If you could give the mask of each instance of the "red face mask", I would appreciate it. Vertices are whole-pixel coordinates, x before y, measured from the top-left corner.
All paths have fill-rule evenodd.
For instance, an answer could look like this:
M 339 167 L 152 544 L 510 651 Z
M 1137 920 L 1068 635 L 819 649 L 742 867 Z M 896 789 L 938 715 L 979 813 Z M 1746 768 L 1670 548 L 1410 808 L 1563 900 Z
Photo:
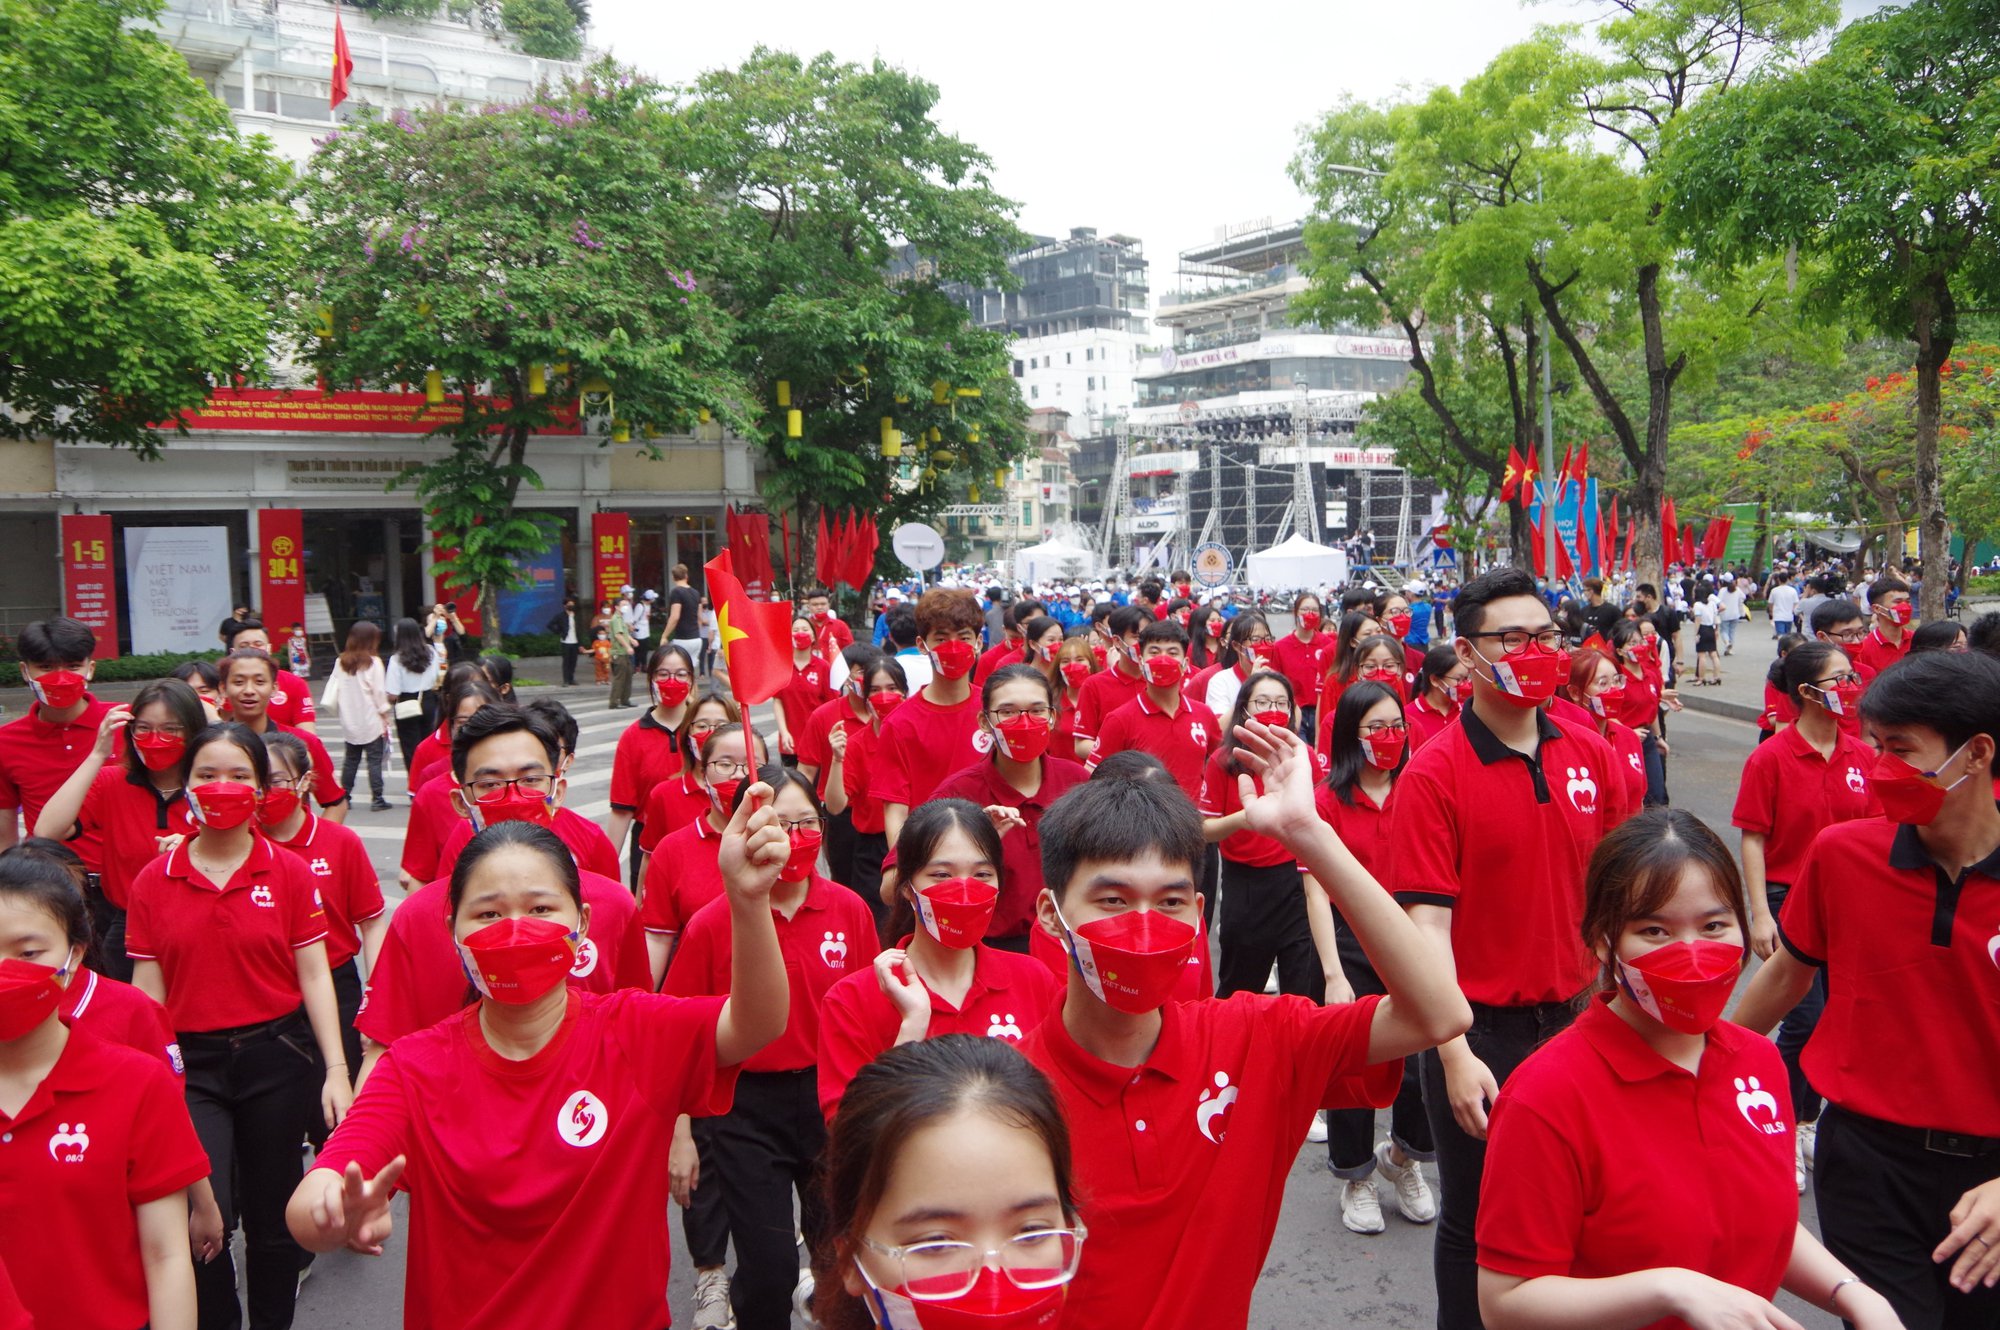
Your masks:
M 1248 657 L 1255 668 L 1262 668 L 1267 666 L 1275 652 L 1275 643 L 1268 641 L 1255 641 L 1247 643 Z
M 1564 677 L 1559 655 L 1553 651 L 1546 651 L 1529 642 L 1519 650 L 1507 653 L 1499 662 L 1488 662 L 1492 670 L 1492 680 L 1507 702 L 1523 709 L 1539 706 L 1551 697 Z
M 915 915 L 926 933 L 944 946 L 955 949 L 969 949 L 984 936 L 997 906 L 998 888 L 994 884 L 971 878 L 954 878 L 920 887 L 914 894 Z
M 259 804 L 259 792 L 249 784 L 217 781 L 190 788 L 187 792 L 190 813 L 193 819 L 202 825 L 219 830 L 228 830 L 240 826 L 251 817 Z
M 812 646 L 814 639 L 813 633 L 809 630 L 794 630 L 791 635 L 793 645 L 796 650 L 806 650 Z
M 796 830 L 789 833 L 790 852 L 779 878 L 784 881 L 798 881 L 808 878 L 816 867 L 823 842 L 823 833 L 819 831 Z
M 1393 770 L 1402 759 L 1407 743 L 1407 732 L 1400 730 L 1381 730 L 1369 735 L 1366 740 L 1366 757 L 1371 765 L 1382 770 Z
M 1630 960 L 1614 957 L 1613 969 L 1619 988 L 1642 1010 L 1672 1030 L 1687 1034 L 1705 1034 L 1721 1017 L 1743 968 L 1744 952 L 1740 945 L 1710 940 L 1666 944 Z
M 993 728 L 1002 751 L 1012 760 L 1026 762 L 1038 759 L 1047 751 L 1052 736 L 1049 722 L 1030 715 L 1020 715 L 1001 722 Z
M 1309 633 L 1316 632 L 1320 627 L 1323 620 L 1320 612 L 1312 610 L 1299 611 L 1297 618 L 1298 626 Z
M 1469 675 L 1456 683 L 1451 690 L 1452 699 L 1462 705 L 1471 701 L 1474 695 L 1475 687 L 1474 681 Z
M 1051 1330 L 1060 1323 L 1066 1292 L 1064 1283 L 1038 1289 L 1022 1289 L 997 1270 L 982 1267 L 972 1288 L 961 1296 L 945 1299 L 921 1299 L 910 1296 L 913 1291 L 921 1291 L 921 1279 L 892 1290 L 877 1289 L 869 1278 L 868 1309 L 876 1324 L 889 1330 Z
M 691 694 L 691 680 L 679 678 L 661 678 L 655 680 L 655 694 L 660 705 L 669 709 L 679 706 Z
M 1080 687 L 1093 672 L 1091 667 L 1086 661 L 1072 660 L 1061 665 L 1060 670 L 1068 686 L 1072 688 Z
M 1388 616 L 1388 622 L 1391 634 L 1399 639 L 1406 637 L 1411 627 L 1413 616 L 1407 611 Z
M 184 755 L 186 747 L 186 738 L 175 735 L 148 734 L 136 737 L 133 742 L 142 764 L 150 771 L 163 771 L 176 765 Z
M 1291 714 L 1287 710 L 1263 710 L 1251 714 L 1250 718 L 1274 729 L 1285 729 L 1291 726 Z
M 978 650 L 970 643 L 954 639 L 940 643 L 931 650 L 937 671 L 945 679 L 956 680 L 965 676 L 975 665 Z
M 1070 928 L 1057 911 L 1068 938 L 1071 957 L 1088 990 L 1115 1010 L 1136 1015 L 1159 1009 L 1174 990 L 1198 936 L 1194 926 L 1152 910 L 1130 910 Z
M 739 777 L 714 782 L 711 787 L 712 794 L 717 806 L 725 818 L 729 817 L 738 792 L 744 783 L 743 779 Z
M 1892 624 L 1899 626 L 1906 626 L 1914 620 L 1914 606 L 1908 601 L 1884 608 L 1885 615 Z
M 533 1003 L 564 982 L 576 960 L 577 933 L 553 919 L 513 918 L 489 924 L 455 943 L 464 971 L 476 990 L 485 997 L 511 1006 Z
M 1185 671 L 1184 662 L 1178 657 L 1167 655 L 1157 655 L 1143 659 L 1142 668 L 1147 684 L 1161 688 L 1171 688 L 1180 683 Z
M 476 831 L 507 821 L 525 821 L 544 827 L 552 826 L 555 812 L 553 798 L 548 795 L 541 795 L 516 787 L 508 787 L 497 800 L 470 802 L 470 815 Z
M 301 795 L 295 788 L 274 787 L 266 791 L 256 810 L 257 820 L 267 828 L 282 825 L 301 804 Z
M 20 959 L 0 960 L 0 1042 L 9 1042 L 23 1037 L 38 1027 L 55 1011 L 64 991 L 61 980 L 68 972 L 67 966 L 60 969 Z
M 1222 637 L 1226 626 L 1226 621 L 1219 615 L 1211 615 L 1205 623 L 1205 632 L 1208 637 L 1218 639 Z
M 891 688 L 868 693 L 868 701 L 878 717 L 885 719 L 905 700 L 904 695 Z
M 1906 825 L 1923 826 L 1932 822 L 1940 811 L 1947 794 L 1970 776 L 1969 772 L 1947 786 L 1935 785 L 1936 771 L 1925 772 L 1884 750 L 1879 754 L 1868 779 L 1886 817 L 1893 822 Z M 1964 750 L 1962 746 L 1939 767 L 1947 766 Z
M 1191 612 L 1184 610 L 1176 613 L 1173 617 L 1182 627 L 1186 627 L 1191 621 Z
M 1096 670 L 1101 670 L 1106 667 L 1108 660 L 1108 654 L 1106 649 L 1102 644 L 1092 643 L 1090 649 L 1094 657 Z
M 1858 720 L 1857 706 L 1865 688 L 1863 682 L 1842 680 L 1831 689 L 1820 688 L 1822 706 L 1831 714 L 1844 719 L 1852 716 Z
M 53 710 L 64 710 L 81 701 L 89 681 L 79 672 L 59 669 L 44 673 L 30 681 L 31 690 L 43 707 Z

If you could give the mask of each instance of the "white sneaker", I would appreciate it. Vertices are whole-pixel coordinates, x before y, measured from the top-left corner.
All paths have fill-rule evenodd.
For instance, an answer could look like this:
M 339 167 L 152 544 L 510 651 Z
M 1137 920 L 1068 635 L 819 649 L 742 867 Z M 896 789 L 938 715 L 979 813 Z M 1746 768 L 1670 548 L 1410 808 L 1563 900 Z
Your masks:
M 1386 1225 L 1377 1194 L 1372 1182 L 1366 1179 L 1346 1181 L 1343 1186 L 1340 1201 L 1342 1223 L 1348 1230 L 1361 1234 L 1377 1234 L 1385 1231 Z
M 1398 1210 L 1406 1220 L 1418 1224 L 1426 1224 L 1435 1220 L 1439 1213 L 1435 1196 L 1423 1175 L 1420 1162 L 1412 1158 L 1407 1165 L 1398 1166 L 1391 1159 L 1391 1142 L 1383 1141 L 1377 1145 L 1374 1154 L 1378 1170 L 1392 1185 Z
M 1324 1144 L 1328 1137 L 1328 1127 L 1326 1111 L 1322 1109 L 1316 1113 L 1308 1132 L 1307 1142 L 1314 1144 Z
M 1263 992 L 1268 995 L 1276 995 L 1280 992 L 1277 966 L 1274 963 L 1268 975 Z
M 1800 1122 L 1795 1127 L 1795 1178 L 1798 1191 L 1802 1196 L 1806 1187 L 1807 1174 L 1813 1167 L 1816 1149 L 1817 1122 Z
M 815 1288 L 814 1276 L 809 1268 L 801 1268 L 798 1281 L 793 1293 L 792 1300 L 794 1314 L 806 1327 L 817 1327 L 818 1323 L 813 1316 L 811 1309 Z
M 696 1271 L 694 1314 L 692 1324 L 694 1330 L 733 1330 L 735 1322 L 730 1300 L 730 1283 L 725 1269 L 717 1268 Z

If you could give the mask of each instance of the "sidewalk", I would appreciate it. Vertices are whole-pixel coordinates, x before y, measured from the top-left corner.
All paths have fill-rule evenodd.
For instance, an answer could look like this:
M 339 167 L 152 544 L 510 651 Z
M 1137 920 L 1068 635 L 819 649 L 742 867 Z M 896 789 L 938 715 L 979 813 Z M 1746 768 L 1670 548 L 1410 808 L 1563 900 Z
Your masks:
M 1721 658 L 1723 680 L 1720 686 L 1694 686 L 1693 653 L 1694 630 L 1691 624 L 1683 630 L 1681 643 L 1688 660 L 1678 664 L 1679 697 L 1686 710 L 1754 723 L 1763 712 L 1763 691 L 1766 674 L 1777 654 L 1769 620 L 1759 618 L 1739 623 L 1734 653 Z

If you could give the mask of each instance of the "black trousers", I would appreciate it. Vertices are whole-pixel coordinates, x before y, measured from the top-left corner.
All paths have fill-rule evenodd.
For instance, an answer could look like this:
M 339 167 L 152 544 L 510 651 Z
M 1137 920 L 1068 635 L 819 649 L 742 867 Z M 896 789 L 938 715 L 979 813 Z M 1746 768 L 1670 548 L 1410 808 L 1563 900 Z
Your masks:
M 581 643 L 562 643 L 561 648 L 561 656 L 562 682 L 564 686 L 574 686 L 576 682 L 576 671 L 581 649 Z
M 868 904 L 875 918 L 878 937 L 886 927 L 890 912 L 889 907 L 882 901 L 880 889 L 888 846 L 885 832 L 858 833 L 854 834 L 850 860 L 850 877 L 842 880 Z
M 435 724 L 430 717 L 430 706 L 426 703 L 420 707 L 418 715 L 407 717 L 394 717 L 394 723 L 399 747 L 407 776 L 411 766 L 414 753 L 425 737 L 435 729 Z M 426 695 L 414 693 L 398 694 L 394 701 L 398 703 L 413 700 L 423 702 Z
M 1375 1171 L 1374 1143 L 1375 1111 L 1369 1108 L 1357 1108 L 1328 1111 L 1328 1169 L 1342 1179 L 1364 1179 Z M 1391 1139 L 1411 1158 L 1427 1160 L 1435 1157 L 1433 1133 L 1425 1111 L 1418 1058 L 1405 1058 L 1403 1079 L 1391 1111 Z M 1384 994 L 1388 991 L 1354 934 L 1336 910 L 1337 945 L 1344 975 L 1357 997 Z
M 690 1121 L 691 1134 L 697 1149 L 699 1169 L 696 1185 L 690 1196 L 690 1203 L 683 1211 L 683 1227 L 691 1261 L 696 1269 L 722 1267 L 726 1262 L 729 1233 L 724 1197 L 725 1185 L 715 1162 L 711 1136 L 713 1119 L 693 1117 Z
M 339 1016 L 340 1033 L 351 1086 L 357 1077 L 361 1062 L 361 1037 L 354 1025 L 365 989 L 359 975 L 357 960 L 351 958 L 331 971 Z M 308 1115 L 307 1137 L 317 1151 L 330 1135 L 330 1129 L 325 1125 L 323 1113 L 316 1109 Z
M 240 1216 L 245 1231 L 249 1330 L 285 1330 L 292 1325 L 298 1274 L 305 1256 L 286 1229 L 285 1208 L 303 1173 L 301 1149 L 309 1121 L 319 1116 L 318 1092 L 325 1073 L 305 1015 L 296 1013 L 276 1021 L 232 1032 L 178 1032 L 186 1067 L 185 1092 L 194 1127 L 211 1163 L 211 1181 L 224 1222 L 225 1246 L 215 1261 L 194 1264 L 200 1330 L 237 1330 L 245 1324 L 236 1291 L 236 1270 L 228 1240 Z
M 1299 868 L 1294 860 L 1264 868 L 1222 858 L 1220 874 L 1222 889 L 1218 929 L 1220 956 L 1215 975 L 1218 998 L 1240 991 L 1262 992 L 1273 962 L 1277 963 L 1280 992 L 1321 1000 L 1324 992 L 1323 970 L 1310 934 Z
M 852 886 L 854 836 L 851 809 L 827 816 L 822 823 L 825 831 L 823 849 L 829 873 L 833 880 L 845 885 Z
M 1773 1040 L 1786 1066 L 1796 1119 L 1800 1123 L 1818 1122 L 1825 1102 L 1810 1083 L 1802 1068 L 1801 1056 L 1823 1013 L 1827 998 L 1825 969 L 1814 970 L 1812 984 L 1798 1004 L 1782 1018 Z M 1767 902 L 1774 918 L 1781 915 L 1783 903 L 1789 891 L 1789 884 L 1767 883 Z
M 127 913 L 93 891 L 89 899 L 92 924 L 93 940 L 89 961 L 92 968 L 109 977 L 129 984 L 132 980 L 134 964 L 126 952 L 125 939 Z
M 1990 1330 L 2000 1323 L 2000 1290 L 1982 1287 L 1969 1294 L 1952 1289 L 1947 1279 L 1952 1263 L 1934 1264 L 1930 1254 L 1951 1229 L 1948 1213 L 1966 1191 L 2000 1176 L 2000 1148 L 1987 1147 L 1985 1153 L 1942 1153 L 1936 1148 L 1967 1150 L 1980 1148 L 1950 1141 L 1918 1139 L 1912 1130 L 1875 1122 L 1828 1103 L 1819 1127 L 1814 1174 L 1815 1195 L 1824 1240 L 1830 1251 L 1891 1303 L 1907 1330 Z
M 1650 730 L 1642 732 L 1642 751 L 1646 774 L 1646 789 L 1643 801 L 1645 807 L 1664 806 L 1669 803 L 1666 780 L 1666 757 L 1660 750 L 1657 737 Z
M 1439 1222 L 1434 1247 L 1434 1273 L 1438 1302 L 1438 1330 L 1484 1330 L 1478 1306 L 1475 1232 L 1486 1143 L 1461 1131 L 1451 1111 L 1441 1057 L 1435 1049 L 1422 1053 L 1420 1069 L 1426 1113 L 1431 1126 L 1441 1190 Z M 1466 1036 L 1472 1053 L 1486 1064 L 1501 1087 L 1533 1050 L 1571 1024 L 1580 1008 L 1580 1001 L 1508 1008 L 1472 1003 L 1473 1023 Z
M 352 793 L 355 789 L 356 776 L 365 754 L 371 792 L 376 801 L 384 801 L 384 768 L 388 737 L 386 732 L 367 745 L 344 743 L 342 787 Z
M 799 1226 L 809 1252 L 818 1250 L 825 1236 L 826 1222 L 817 1176 L 827 1135 L 817 1101 L 815 1068 L 793 1071 L 740 1074 L 731 1112 L 710 1120 L 712 1152 L 725 1185 L 722 1193 L 738 1261 L 730 1292 L 738 1330 L 790 1330 L 792 1295 L 801 1262 L 794 1237 L 793 1196 L 798 1196 Z

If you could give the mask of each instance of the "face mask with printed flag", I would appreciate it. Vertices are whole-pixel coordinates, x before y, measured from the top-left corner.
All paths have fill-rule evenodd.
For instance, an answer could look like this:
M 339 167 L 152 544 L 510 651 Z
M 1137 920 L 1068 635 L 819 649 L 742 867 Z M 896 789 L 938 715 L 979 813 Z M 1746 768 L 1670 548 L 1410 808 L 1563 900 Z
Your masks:
M 42 707 L 52 710 L 65 710 L 82 700 L 89 682 L 81 672 L 63 669 L 46 672 L 29 680 L 31 690 Z
M 454 944 L 469 981 L 482 996 L 507 1005 L 523 1005 L 535 1002 L 564 981 L 575 962 L 579 933 L 554 919 L 510 918 L 480 928 Z
M 892 689 L 884 689 L 868 693 L 869 704 L 879 718 L 886 719 L 905 699 L 903 694 Z
M 254 786 L 239 782 L 215 781 L 192 787 L 187 792 L 190 815 L 199 824 L 219 830 L 229 830 L 240 826 L 254 814 L 261 797 Z
M 1142 663 L 1143 674 L 1148 685 L 1159 688 L 1171 688 L 1181 683 L 1185 670 L 1184 662 L 1178 657 L 1169 655 L 1155 655 L 1144 659 Z
M 659 705 L 668 709 L 676 707 L 686 700 L 691 690 L 691 680 L 675 677 L 655 679 L 655 691 Z
M 264 827 L 273 828 L 282 825 L 301 804 L 301 795 L 297 789 L 275 786 L 265 792 L 256 810 L 257 819 Z
M 1630 959 L 1619 958 L 1613 949 L 1613 968 L 1618 987 L 1640 1009 L 1670 1029 L 1687 1034 L 1704 1034 L 1716 1024 L 1728 1003 L 1744 963 L 1744 950 L 1740 945 L 1711 940 L 1670 943 Z
M 997 906 L 998 889 L 995 884 L 972 878 L 959 877 L 924 885 L 913 893 L 916 918 L 927 934 L 944 946 L 955 949 L 969 949 L 983 938 Z
M 894 1289 L 881 1289 L 863 1267 L 861 1272 L 869 1287 L 866 1305 L 875 1324 L 883 1330 L 1053 1330 L 1060 1322 L 1066 1295 L 1066 1282 L 1039 1288 L 1022 1288 L 1000 1272 L 989 1267 L 980 1270 L 969 1290 L 950 1298 L 921 1298 L 924 1280 L 914 1279 Z
M 1563 678 L 1561 658 L 1558 653 L 1527 642 L 1519 649 L 1507 653 L 1498 661 L 1492 661 L 1479 652 L 1479 659 L 1490 667 L 1492 682 L 1510 704 L 1525 709 L 1537 707 L 1550 698 Z
M 1130 910 L 1091 921 L 1072 929 L 1057 906 L 1057 917 L 1067 937 L 1071 958 L 1089 991 L 1114 1009 L 1129 1014 L 1144 1014 L 1163 1005 L 1175 988 L 1198 936 L 1194 926 L 1154 910 Z
M 64 981 L 70 972 L 70 963 L 58 968 L 16 958 L 0 960 L 0 1042 L 10 1042 L 21 1038 L 41 1025 L 56 1008 L 64 991 Z
M 790 852 L 780 875 L 780 880 L 796 882 L 808 878 L 816 867 L 823 842 L 823 833 L 818 830 L 794 830 L 789 832 Z
M 555 817 L 555 805 L 552 795 L 539 794 L 516 786 L 508 786 L 496 798 L 468 802 L 470 817 L 476 832 L 506 821 L 526 821 L 542 827 L 551 827 Z
M 1062 664 L 1059 669 L 1068 687 L 1077 689 L 1094 672 L 1088 662 L 1072 660 Z
M 976 662 L 978 651 L 972 644 L 961 640 L 949 639 L 930 649 L 937 672 L 947 680 L 957 680 L 970 672 Z
M 1948 792 L 1972 776 L 1969 771 L 1946 787 L 1935 784 L 1938 773 L 1951 764 L 1966 747 L 1961 745 L 1934 771 L 1925 772 L 1885 750 L 1879 754 L 1867 780 L 1889 821 L 1899 824 L 1917 826 L 1929 825 L 1940 811 Z

